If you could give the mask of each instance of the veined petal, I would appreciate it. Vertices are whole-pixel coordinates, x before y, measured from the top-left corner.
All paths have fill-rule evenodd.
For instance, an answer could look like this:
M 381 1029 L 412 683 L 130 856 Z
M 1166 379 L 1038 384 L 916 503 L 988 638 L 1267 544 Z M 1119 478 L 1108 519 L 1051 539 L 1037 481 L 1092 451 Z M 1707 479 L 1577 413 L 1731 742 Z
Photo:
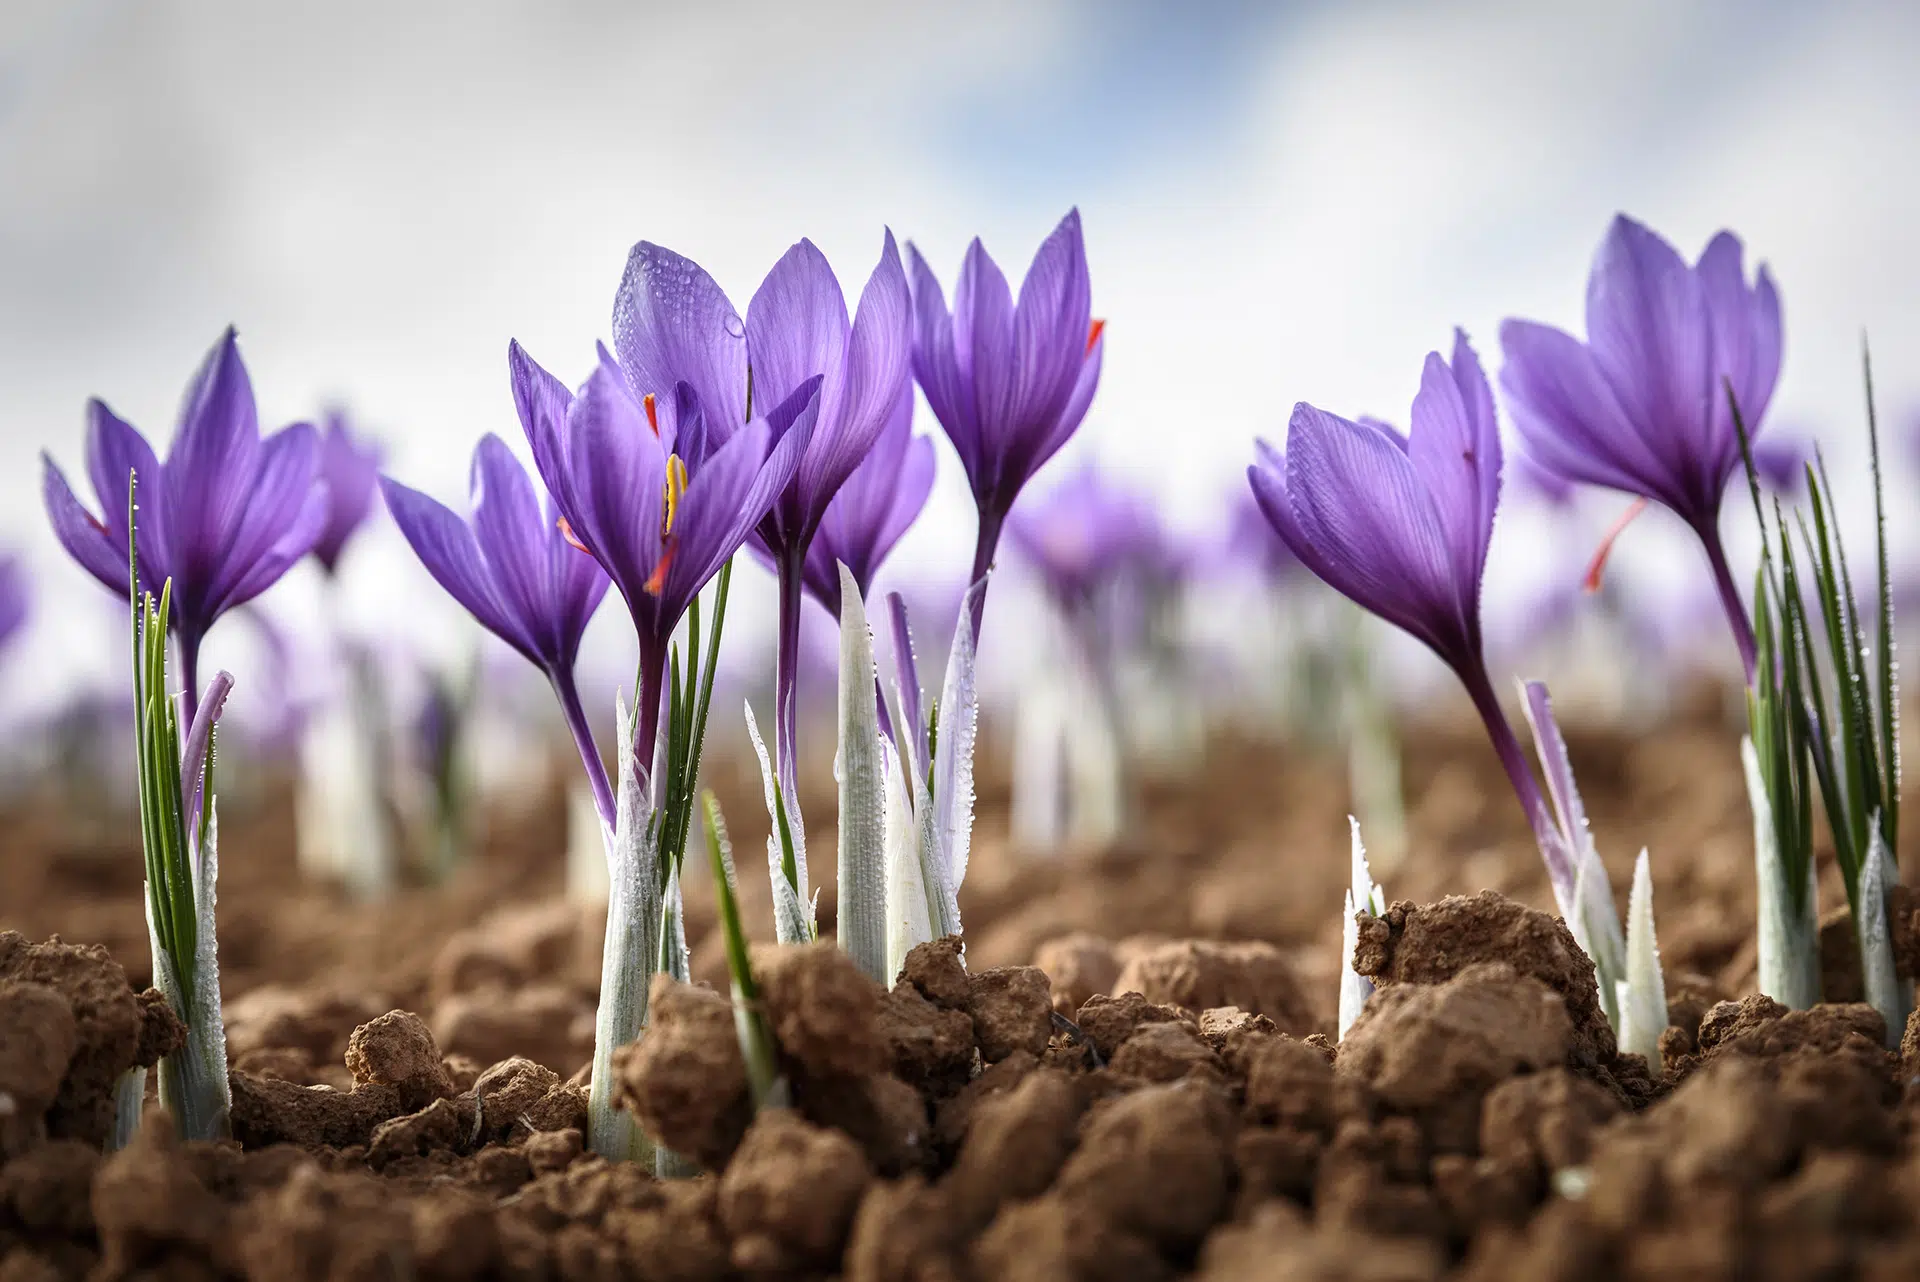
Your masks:
M 615 300 L 613 319 L 614 346 L 637 396 L 654 393 L 659 412 L 666 413 L 673 401 L 672 391 L 681 380 L 691 384 L 707 414 L 707 429 L 723 440 L 746 420 L 748 348 L 744 323 L 710 274 L 689 259 L 647 241 L 632 248 Z
M 821 406 L 813 440 L 801 462 L 794 487 L 800 496 L 801 535 L 809 535 L 824 509 L 870 452 L 911 383 L 911 298 L 891 231 L 886 232 L 881 257 L 865 287 L 844 353 L 843 369 L 829 372 L 821 390 Z
M 530 637 L 502 606 L 475 538 L 466 523 L 444 505 L 385 476 L 380 483 L 391 515 L 428 572 L 483 625 L 534 663 L 541 659 Z
M 547 573 L 549 532 L 529 478 L 506 445 L 490 432 L 478 442 L 471 465 L 472 529 L 501 608 L 516 619 L 545 662 L 556 663 L 565 648 L 561 624 L 550 595 Z
M 1714 465 L 1731 473 L 1739 457 L 1738 433 L 1734 427 L 1721 378 L 1730 383 L 1748 432 L 1757 434 L 1778 379 L 1782 343 L 1779 299 L 1764 265 L 1760 269 L 1756 286 L 1750 289 L 1745 280 L 1741 242 L 1731 234 L 1723 231 L 1715 236 L 1704 251 L 1696 269 L 1702 287 L 1711 324 L 1714 361 L 1713 413 L 1710 447 Z
M 296 515 L 265 554 L 259 558 L 230 591 L 220 609 L 225 610 L 251 600 L 278 582 L 311 548 L 324 531 L 330 516 L 331 496 L 324 481 L 317 481 L 309 490 Z
M 210 624 L 215 616 L 236 603 L 236 589 L 296 523 L 314 487 L 318 463 L 318 437 L 310 425 L 299 422 L 269 437 L 259 449 L 258 467 L 245 494 L 246 501 L 205 582 L 176 569 L 175 591 L 185 623 L 197 617 L 202 624 Z M 295 556 L 304 555 L 324 530 L 326 509 L 323 505 L 321 525 Z
M 1626 420 L 1626 413 L 1586 347 L 1561 330 L 1531 322 L 1508 319 L 1500 328 L 1505 361 L 1500 375 L 1510 412 L 1530 456 L 1546 470 L 1568 479 L 1651 497 L 1678 509 L 1687 499 L 1665 467 Z
M 823 411 L 838 403 L 850 326 L 845 301 L 838 281 L 825 257 L 810 240 L 803 239 L 791 247 L 770 270 L 748 306 L 746 325 L 756 399 L 773 406 L 785 400 L 801 383 L 817 374 L 824 377 L 821 393 Z
M 568 419 L 570 492 L 562 501 L 576 536 L 588 546 L 633 607 L 647 594 L 646 586 L 665 551 L 662 539 L 667 460 L 641 409 L 628 392 L 618 372 L 602 363 L 580 390 L 571 405 Z
M 1098 385 L 1104 354 L 1104 329 L 1093 337 L 1080 366 L 1072 392 L 1064 409 L 1046 433 L 1037 437 L 1034 447 L 1014 451 L 1005 474 L 1023 484 L 1034 476 L 1068 441 L 1084 419 Z
M 544 509 L 546 574 L 552 597 L 552 609 L 560 620 L 564 647 L 561 657 L 567 665 L 573 662 L 586 627 L 603 600 L 611 584 L 606 573 L 592 556 L 571 545 L 560 533 L 558 527 L 563 515 L 550 495 Z
M 1014 415 L 1020 424 L 1034 430 L 1054 425 L 1072 398 L 1086 359 L 1091 317 L 1091 292 L 1079 211 L 1071 210 L 1039 247 L 1024 279 L 1014 317 Z
M 566 385 L 539 364 L 515 341 L 510 341 L 508 359 L 511 386 L 517 413 L 533 454 L 536 467 L 550 492 L 559 493 L 569 482 L 563 433 L 573 395 Z
M 1427 489 L 1444 526 L 1456 580 L 1478 582 L 1483 571 L 1499 496 L 1501 451 L 1491 394 L 1477 359 L 1462 332 L 1457 331 L 1453 365 L 1450 369 L 1437 352 L 1429 354 L 1412 412 L 1412 428 L 1406 448 L 1420 482 Z
M 102 507 L 101 522 L 110 538 L 119 544 L 119 560 L 126 560 L 128 485 L 130 476 L 137 474 L 139 553 L 142 565 L 159 569 L 167 565 L 166 510 L 163 467 L 142 435 L 96 398 L 89 402 L 85 458 L 89 480 Z M 125 592 L 126 565 L 122 564 L 118 576 L 119 590 Z
M 129 552 L 125 538 L 115 539 L 104 524 L 87 511 L 74 495 L 62 471 L 49 456 L 43 453 L 42 496 L 54 533 L 69 555 L 106 587 L 124 596 L 128 593 Z M 143 557 L 142 568 L 143 576 L 151 575 L 164 567 L 148 565 Z
M 1287 490 L 1297 528 L 1336 576 L 1328 580 L 1350 598 L 1427 642 L 1445 659 L 1456 664 L 1472 656 L 1461 649 L 1470 643 L 1474 624 L 1465 614 L 1473 584 L 1461 582 L 1451 562 L 1445 531 L 1431 496 L 1420 482 L 1410 458 L 1373 432 L 1303 403 L 1294 408 L 1286 454 Z
M 253 388 L 237 347 L 235 331 L 229 328 L 205 359 L 187 393 L 166 464 L 166 526 L 178 593 L 188 580 L 214 573 L 252 498 L 261 444 Z
M 916 247 L 909 243 L 908 252 L 913 313 L 913 371 L 934 414 L 951 440 L 970 479 L 978 473 L 980 455 L 979 427 L 970 384 L 962 375 L 958 364 L 953 322 L 940 285 Z
M 954 301 L 953 318 L 954 346 L 961 379 L 971 387 L 979 431 L 982 475 L 975 477 L 976 492 L 992 489 L 999 477 L 994 465 L 1004 457 L 1015 420 L 1018 386 L 1015 364 L 1013 299 L 1005 277 L 976 237 L 964 259 Z
M 1601 247 L 1589 279 L 1586 313 L 1592 359 L 1618 397 L 1626 422 L 1693 501 L 1718 502 L 1719 486 L 1702 495 L 1698 489 L 1712 416 L 1712 398 L 1717 395 L 1711 326 L 1701 281 L 1669 244 L 1643 225 L 1619 215 Z
M 679 547 L 660 595 L 662 626 L 671 626 L 693 597 L 743 543 L 793 477 L 810 440 L 818 412 L 818 377 L 806 381 L 768 415 L 756 419 L 711 455 L 701 473 L 691 479 L 681 502 L 681 517 L 675 533 Z

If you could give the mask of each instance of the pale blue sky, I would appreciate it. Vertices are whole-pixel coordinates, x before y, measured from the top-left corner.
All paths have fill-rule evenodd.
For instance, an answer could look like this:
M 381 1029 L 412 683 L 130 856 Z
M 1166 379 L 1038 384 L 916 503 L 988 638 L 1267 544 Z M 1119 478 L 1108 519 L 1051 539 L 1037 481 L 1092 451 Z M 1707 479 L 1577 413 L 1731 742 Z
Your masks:
M 629 244 L 652 238 L 700 259 L 742 304 L 782 248 L 810 234 L 854 291 L 873 265 L 883 224 L 916 241 L 949 282 L 969 236 L 980 234 L 1011 275 L 1069 204 L 1081 206 L 1109 346 L 1104 386 L 1078 446 L 1155 485 L 1183 523 L 1202 527 L 1238 480 L 1256 434 L 1280 435 L 1294 400 L 1404 419 L 1423 354 L 1465 324 L 1492 369 L 1498 320 L 1519 313 L 1578 328 L 1587 261 L 1613 212 L 1630 210 L 1694 254 L 1717 227 L 1733 226 L 1780 278 L 1790 338 L 1780 415 L 1846 433 L 1857 423 L 1857 336 L 1874 333 L 1890 409 L 1920 395 L 1920 262 L 1911 231 L 1920 185 L 1907 162 L 1920 112 L 1920 13 L 1902 4 L 1310 4 L 990 3 L 971 6 L 378 2 L 266 7 L 235 0 L 14 1 L 0 8 L 0 544 L 29 550 L 41 593 L 60 620 L 28 638 L 38 691 L 119 663 L 102 591 L 58 557 L 38 506 L 38 450 L 80 463 L 83 401 L 96 392 L 162 443 L 186 377 L 223 325 L 236 322 L 270 424 L 341 398 L 389 442 L 397 475 L 453 499 L 479 433 L 517 434 L 502 367 L 509 336 L 570 378 L 585 371 Z M 350 561 L 349 613 L 365 624 L 403 615 L 418 634 L 455 636 L 455 617 L 386 529 Z M 956 467 L 943 456 L 940 498 L 904 556 L 931 574 L 957 573 L 967 532 Z M 1670 577 L 1688 569 L 1654 533 L 1622 554 Z M 275 609 L 311 618 L 317 585 L 302 574 L 273 593 Z

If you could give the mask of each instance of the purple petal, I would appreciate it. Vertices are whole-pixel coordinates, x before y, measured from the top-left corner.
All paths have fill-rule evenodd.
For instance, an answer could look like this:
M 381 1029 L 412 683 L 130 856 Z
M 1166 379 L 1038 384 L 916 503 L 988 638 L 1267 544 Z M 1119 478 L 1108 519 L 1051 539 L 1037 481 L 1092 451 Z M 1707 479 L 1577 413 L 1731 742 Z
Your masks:
M 554 599 L 554 608 L 561 619 L 567 646 L 561 657 L 569 664 L 576 657 L 581 638 L 589 622 L 611 586 L 608 576 L 593 557 L 570 544 L 557 530 L 562 514 L 550 496 L 545 511 L 547 577 Z
M 1771 398 L 1779 374 L 1782 340 L 1779 300 L 1769 273 L 1762 266 L 1756 286 L 1750 289 L 1745 280 L 1741 243 L 1724 230 L 1715 236 L 1703 253 L 1696 270 L 1702 286 L 1711 323 L 1715 370 L 1713 394 L 1713 443 L 1729 472 L 1739 456 L 1738 435 L 1725 402 L 1726 390 L 1719 379 L 1729 381 L 1749 433 L 1757 433 Z
M 1014 320 L 1014 415 L 1022 426 L 1050 427 L 1057 422 L 1074 394 L 1085 363 L 1091 323 L 1091 292 L 1078 209 L 1070 211 L 1039 248 L 1023 281 Z
M 1714 504 L 1720 496 L 1717 483 L 1710 494 L 1697 493 L 1698 477 L 1712 443 L 1704 438 L 1713 418 L 1712 400 L 1717 394 L 1709 316 L 1702 282 L 1667 242 L 1642 225 L 1622 216 L 1616 218 L 1597 256 L 1587 287 L 1587 328 L 1593 361 L 1615 392 L 1628 427 L 1637 434 L 1691 500 Z
M 672 405 L 675 385 L 685 380 L 695 391 L 708 417 L 708 429 L 723 439 L 746 420 L 748 350 L 744 323 L 711 276 L 689 259 L 657 245 L 642 241 L 632 249 L 614 303 L 613 328 L 615 349 L 637 396 L 652 393 L 662 414 Z
M 1477 359 L 1462 332 L 1456 331 L 1454 365 L 1450 369 L 1437 352 L 1428 356 L 1412 411 L 1413 428 L 1406 449 L 1421 484 L 1428 490 L 1445 528 L 1456 580 L 1478 582 L 1486 560 L 1500 490 L 1501 450 L 1491 393 Z
M 661 535 L 667 458 L 640 405 L 635 402 L 619 369 L 603 360 L 574 398 L 568 412 L 565 488 L 555 492 L 577 536 L 589 547 L 636 611 L 644 605 L 647 585 L 663 553 Z
M 1507 320 L 1500 329 L 1505 362 L 1500 376 L 1514 423 L 1531 457 L 1547 471 L 1572 481 L 1593 484 L 1654 498 L 1679 509 L 1688 501 L 1665 466 L 1627 422 L 1623 408 L 1586 347 L 1559 329 L 1526 321 Z
M 180 764 L 182 796 L 185 804 L 184 818 L 189 850 L 198 851 L 201 820 L 205 809 L 206 761 L 215 726 L 234 684 L 230 673 L 220 670 L 210 681 L 203 697 L 197 699 L 196 709 L 183 744 Z
M 677 548 L 661 597 L 662 622 L 669 624 L 744 541 L 793 478 L 812 434 L 817 416 L 819 379 L 805 381 L 787 400 L 715 451 L 700 474 L 690 480 L 675 533 Z
M 485 627 L 536 664 L 541 661 L 533 641 L 501 605 L 472 531 L 456 514 L 435 500 L 384 476 L 381 483 L 387 506 L 396 523 L 431 576 Z
M 226 546 L 250 503 L 261 443 L 252 384 L 238 350 L 235 332 L 230 328 L 207 356 L 188 391 L 165 467 L 165 523 L 176 591 L 203 575 L 210 579 L 224 560 Z
M 125 538 L 115 539 L 106 526 L 85 509 L 74 495 L 61 469 L 43 452 L 43 501 L 56 537 L 71 557 L 109 589 L 126 596 L 129 583 L 129 551 Z M 149 574 L 160 567 L 146 566 L 143 561 L 143 571 Z
M 1355 601 L 1424 640 L 1451 663 L 1472 657 L 1461 652 L 1474 626 L 1462 607 L 1478 585 L 1461 580 L 1449 556 L 1446 534 L 1432 500 L 1419 479 L 1411 459 L 1372 431 L 1302 403 L 1292 415 L 1286 457 L 1286 490 L 1298 531 L 1320 556 L 1315 570 L 1331 569 L 1330 583 Z
M 973 240 L 964 259 L 954 301 L 953 318 L 954 345 L 961 381 L 970 387 L 980 432 L 979 452 L 983 472 L 991 471 L 1007 450 L 1017 407 L 1018 387 L 1014 343 L 1014 304 L 1006 279 L 978 239 Z M 998 474 L 974 476 L 976 492 L 991 490 L 998 480 Z
M 977 474 L 980 464 L 980 432 L 970 382 L 962 376 L 957 357 L 953 320 L 939 284 L 915 246 L 908 244 L 913 314 L 913 371 L 934 414 L 953 444 L 970 479 Z
M 540 365 L 515 341 L 510 341 L 508 356 L 510 380 L 516 410 L 535 460 L 536 467 L 550 491 L 557 492 L 565 482 L 564 450 L 561 437 L 573 396 L 566 385 Z
M 516 618 L 543 658 L 553 663 L 564 651 L 559 620 L 548 593 L 547 530 L 538 501 L 526 473 L 505 444 L 490 432 L 477 444 L 471 467 L 472 528 L 480 551 L 486 562 L 495 594 L 505 612 Z
M 129 476 L 137 474 L 139 482 L 137 496 L 140 557 L 143 564 L 164 565 L 166 560 L 164 472 L 156 456 L 142 435 L 96 398 L 89 402 L 85 459 L 89 479 L 102 506 L 102 523 L 121 545 L 121 559 L 125 559 Z
M 756 397 L 773 406 L 785 400 L 802 382 L 816 375 L 823 375 L 822 408 L 834 404 L 842 379 L 849 329 L 846 307 L 839 283 L 827 261 L 811 241 L 803 239 L 790 248 L 771 269 L 748 306 L 746 325 Z
M 1029 479 L 1065 445 L 1082 422 L 1097 388 L 1102 367 L 1104 350 L 1104 327 L 1086 350 L 1071 395 L 1059 417 L 1030 454 L 1023 451 L 1017 456 L 1017 465 L 1008 467 L 1009 474 L 1017 476 L 1022 484 Z
M 245 600 L 236 591 L 244 579 L 250 585 L 257 578 L 255 571 L 272 550 L 283 547 L 288 534 L 304 514 L 315 486 L 319 444 L 311 425 L 297 423 L 268 438 L 259 450 L 258 467 L 245 492 L 245 502 L 205 583 L 195 583 L 176 568 L 176 593 L 182 594 L 183 623 L 191 621 L 195 612 L 207 624 L 220 612 Z M 319 524 L 295 553 L 295 559 L 306 554 L 325 528 L 326 510 L 323 498 Z
M 880 260 L 865 286 L 851 333 L 844 346 L 844 368 L 829 371 L 822 387 L 819 423 L 798 471 L 796 487 L 803 500 L 802 522 L 813 524 L 873 447 L 911 385 L 911 298 L 891 231 L 886 232 Z
M 316 483 L 308 493 L 297 515 L 272 546 L 240 580 L 221 609 L 250 601 L 276 583 L 309 551 L 325 527 L 330 507 L 330 496 L 324 483 Z

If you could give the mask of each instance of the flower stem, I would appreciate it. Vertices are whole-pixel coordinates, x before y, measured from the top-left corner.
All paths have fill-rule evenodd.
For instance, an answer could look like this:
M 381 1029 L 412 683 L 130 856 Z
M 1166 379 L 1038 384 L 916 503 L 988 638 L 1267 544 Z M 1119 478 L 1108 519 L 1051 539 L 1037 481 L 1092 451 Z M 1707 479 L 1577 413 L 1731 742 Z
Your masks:
M 615 801 L 602 759 L 593 737 L 589 720 L 582 705 L 573 673 L 564 669 L 550 673 L 550 680 L 579 753 L 603 825 L 611 829 L 616 820 Z
M 1716 523 L 1708 522 L 1696 527 L 1706 552 L 1717 589 L 1742 660 L 1747 686 L 1752 687 L 1756 671 L 1756 642 L 1751 622 L 1730 569 Z
M 1459 673 L 1532 828 L 1559 902 L 1572 903 L 1575 874 L 1544 796 L 1527 763 L 1523 749 L 1499 703 L 1483 664 L 1476 663 L 1471 670 Z
M 978 523 L 975 554 L 967 588 L 969 592 L 986 577 L 993 564 L 1005 517 L 996 504 L 982 503 L 978 505 Z M 977 651 L 982 626 L 986 593 L 983 589 L 973 595 L 968 624 Z

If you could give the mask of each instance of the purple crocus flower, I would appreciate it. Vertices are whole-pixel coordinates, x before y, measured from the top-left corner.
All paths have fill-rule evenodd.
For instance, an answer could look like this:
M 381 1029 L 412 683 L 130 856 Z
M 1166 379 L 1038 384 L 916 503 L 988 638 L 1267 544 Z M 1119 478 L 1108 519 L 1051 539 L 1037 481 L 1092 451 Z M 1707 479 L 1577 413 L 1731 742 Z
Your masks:
M 1082 609 L 1105 587 L 1134 571 L 1153 576 L 1179 559 L 1149 498 L 1135 490 L 1116 483 L 1091 464 L 1084 465 L 1025 510 L 1009 516 L 1005 531 L 1024 560 L 1036 569 L 1049 596 L 1066 611 Z
M 932 437 L 912 434 L 913 386 L 907 381 L 886 424 L 864 461 L 856 468 L 825 511 L 803 562 L 803 587 L 837 620 L 840 614 L 841 596 L 837 564 L 846 564 L 865 599 L 880 566 L 924 508 L 935 478 L 935 461 Z
M 314 546 L 326 524 L 329 495 L 318 475 L 318 439 L 310 425 L 298 422 L 262 440 L 251 382 L 230 327 L 206 358 L 188 391 L 167 461 L 162 466 L 144 437 L 96 398 L 88 404 L 87 472 L 102 510 L 97 518 L 78 501 L 59 467 L 44 455 L 43 496 L 55 533 L 70 555 L 112 591 L 128 592 L 128 479 L 139 477 L 138 552 L 143 589 L 172 580 L 172 626 L 179 644 L 182 685 L 194 702 L 200 642 L 220 614 L 264 592 Z
M 819 388 L 811 433 L 794 475 L 754 530 L 755 547 L 773 564 L 780 584 L 776 670 L 776 750 L 783 784 L 790 793 L 794 782 L 800 613 L 807 551 L 830 502 L 872 448 L 910 384 L 909 291 L 890 230 L 850 325 L 840 284 L 826 259 L 808 239 L 799 241 L 773 266 L 750 303 L 743 323 L 711 276 L 690 260 L 644 241 L 633 249 L 615 299 L 614 344 L 633 389 L 660 402 L 673 390 L 679 419 L 682 386 L 690 387 L 709 436 L 717 443 L 729 440 L 750 413 L 752 403 L 783 405 L 815 379 Z
M 22 630 L 29 616 L 30 595 L 27 576 L 20 558 L 12 554 L 0 554 L 0 652 L 4 652 L 8 645 Z
M 1617 489 L 1666 506 L 1687 522 L 1701 539 L 1749 677 L 1755 664 L 1752 628 L 1725 556 L 1717 525 L 1722 497 L 1741 460 L 1741 449 L 1728 396 L 1729 387 L 1749 434 L 1758 432 L 1777 380 L 1783 347 L 1779 297 L 1764 263 L 1748 285 L 1740 240 L 1724 231 L 1716 235 L 1693 267 L 1654 232 L 1623 215 L 1615 218 L 1590 273 L 1587 298 L 1587 343 L 1542 324 L 1509 319 L 1500 330 L 1506 358 L 1501 380 L 1527 452 L 1546 469 L 1569 480 Z
M 663 423 L 654 397 L 637 398 L 621 368 L 603 348 L 597 368 L 575 396 L 515 344 L 510 351 L 515 397 L 538 467 L 565 522 L 564 535 L 599 562 L 627 602 L 641 649 L 637 743 L 646 762 L 657 734 L 667 655 L 673 631 L 699 591 L 720 571 L 792 481 L 815 426 L 822 382 L 818 375 L 805 381 L 784 401 L 715 442 L 697 396 L 677 396 L 674 415 Z M 682 442 L 695 449 L 697 463 L 678 453 Z
M 554 689 L 579 748 L 602 815 L 612 822 L 614 799 L 579 697 L 573 670 L 586 626 L 607 591 L 610 581 L 593 559 L 567 543 L 556 504 L 550 499 L 544 509 L 528 476 L 505 443 L 490 433 L 476 446 L 469 478 L 473 513 L 467 521 L 434 499 L 384 476 L 380 481 L 389 511 L 426 569 L 477 621 L 542 670 Z
M 971 243 L 962 265 L 951 312 L 936 278 L 916 250 L 909 246 L 914 314 L 913 368 L 927 401 L 954 445 L 966 471 L 979 515 L 971 584 L 981 581 L 990 569 L 1004 522 L 1023 486 L 1067 441 L 1084 417 L 1097 386 L 1103 354 L 1103 322 L 1092 320 L 1090 284 L 1078 209 L 1071 210 L 1038 249 L 1015 302 L 1003 274 L 977 238 Z M 985 592 L 974 595 L 969 623 L 978 642 Z
M 312 550 L 328 576 L 332 576 L 348 541 L 370 515 L 376 493 L 383 452 L 377 443 L 356 439 L 342 410 L 329 411 L 320 440 L 320 475 L 326 482 L 330 503 L 325 529 Z
M 1407 438 L 1378 423 L 1348 420 L 1301 402 L 1294 407 L 1284 455 L 1262 440 L 1248 473 L 1253 491 L 1274 528 L 1306 567 L 1339 592 L 1424 642 L 1458 675 L 1479 712 L 1533 828 L 1562 904 L 1572 902 L 1573 868 L 1536 781 L 1494 692 L 1484 661 L 1480 608 L 1482 579 L 1501 487 L 1502 453 L 1491 390 L 1465 334 L 1457 330 L 1451 365 L 1436 352 L 1428 355 Z

